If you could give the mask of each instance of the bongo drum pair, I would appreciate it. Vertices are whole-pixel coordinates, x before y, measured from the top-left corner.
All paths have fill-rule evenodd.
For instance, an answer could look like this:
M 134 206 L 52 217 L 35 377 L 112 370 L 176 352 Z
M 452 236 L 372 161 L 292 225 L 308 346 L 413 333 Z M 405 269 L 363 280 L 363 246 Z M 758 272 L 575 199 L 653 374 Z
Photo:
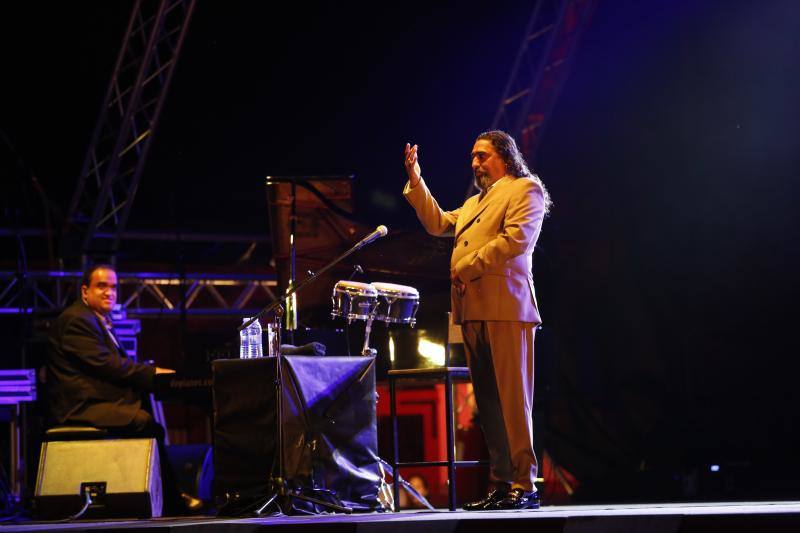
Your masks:
M 384 322 L 388 324 L 407 324 L 413 327 L 416 322 L 415 316 L 419 305 L 419 292 L 413 287 L 389 283 L 376 282 L 364 283 L 346 280 L 341 280 L 336 283 L 333 290 L 331 316 L 344 318 L 351 322 L 355 320 L 375 320 Z

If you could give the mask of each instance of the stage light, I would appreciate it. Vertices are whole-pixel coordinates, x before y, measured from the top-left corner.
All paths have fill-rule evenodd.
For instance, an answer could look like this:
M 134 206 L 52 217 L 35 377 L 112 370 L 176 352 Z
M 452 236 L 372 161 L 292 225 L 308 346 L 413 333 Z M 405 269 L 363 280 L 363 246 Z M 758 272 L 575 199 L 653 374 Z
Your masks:
M 713 472 L 719 472 L 720 470 L 720 466 L 716 464 L 712 464 L 711 466 L 710 464 L 710 471 Z
M 445 349 L 443 345 L 431 341 L 425 338 L 420 336 L 418 340 L 418 352 L 420 356 L 435 366 L 440 366 L 444 365 L 445 359 Z

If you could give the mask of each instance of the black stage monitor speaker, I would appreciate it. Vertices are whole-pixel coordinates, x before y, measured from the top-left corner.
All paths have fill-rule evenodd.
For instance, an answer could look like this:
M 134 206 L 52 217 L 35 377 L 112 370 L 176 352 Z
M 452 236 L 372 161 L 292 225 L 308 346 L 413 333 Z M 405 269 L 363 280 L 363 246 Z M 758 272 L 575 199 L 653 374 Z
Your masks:
M 56 441 L 42 443 L 35 495 L 36 514 L 44 518 L 65 518 L 78 512 L 84 504 L 84 491 L 89 490 L 93 496 L 93 503 L 84 514 L 84 518 L 110 517 L 141 518 L 160 517 L 162 512 L 162 499 L 158 447 L 155 439 L 111 439 L 105 440 Z
M 382 481 L 377 450 L 375 374 L 375 362 L 373 357 L 327 357 L 283 356 L 281 372 L 282 383 L 278 383 L 277 358 L 217 360 L 213 362 L 215 492 L 227 502 L 220 510 L 222 515 L 239 514 L 254 510 L 271 492 L 270 478 L 280 476 L 276 452 L 278 445 L 278 423 L 283 429 L 283 471 L 288 488 L 322 500 L 345 505 L 359 511 L 373 511 L 379 506 L 378 493 Z M 310 512 L 323 511 L 294 500 L 294 510 Z M 277 390 L 281 395 L 282 413 L 278 416 Z

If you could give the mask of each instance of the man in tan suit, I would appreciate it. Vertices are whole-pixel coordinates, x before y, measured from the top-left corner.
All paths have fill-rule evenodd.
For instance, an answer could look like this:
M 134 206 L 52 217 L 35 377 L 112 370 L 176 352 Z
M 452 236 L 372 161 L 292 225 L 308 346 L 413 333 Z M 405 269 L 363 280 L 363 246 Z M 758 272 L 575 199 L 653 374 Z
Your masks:
M 512 137 L 502 131 L 491 131 L 479 135 L 471 153 L 472 167 L 480 194 L 467 199 L 463 206 L 453 211 L 442 211 L 421 177 L 417 145 L 405 147 L 405 165 L 409 180 L 403 192 L 428 232 L 436 236 L 454 235 L 455 239 L 451 262 L 451 303 L 454 322 L 462 326 L 466 352 L 482 426 L 490 454 L 491 473 L 494 489 L 484 499 L 464 505 L 464 510 L 538 509 L 539 501 L 534 484 L 537 468 L 532 439 L 533 374 L 535 329 L 541 322 L 532 281 L 532 254 L 550 204 L 549 196 L 541 180 L 529 171 Z

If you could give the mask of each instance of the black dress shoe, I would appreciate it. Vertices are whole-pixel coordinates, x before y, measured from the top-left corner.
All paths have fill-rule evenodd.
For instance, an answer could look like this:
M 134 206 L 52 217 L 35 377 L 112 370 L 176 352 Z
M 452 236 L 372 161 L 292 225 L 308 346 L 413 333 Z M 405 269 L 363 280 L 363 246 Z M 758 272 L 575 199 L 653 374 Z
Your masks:
M 492 505 L 505 498 L 509 493 L 509 487 L 503 487 L 501 488 L 497 488 L 491 491 L 488 495 L 481 499 L 473 502 L 468 503 L 463 505 L 463 509 L 467 511 L 478 511 L 487 510 Z
M 537 491 L 529 492 L 519 488 L 514 488 L 504 497 L 487 506 L 486 510 L 510 510 L 537 509 L 541 506 Z

